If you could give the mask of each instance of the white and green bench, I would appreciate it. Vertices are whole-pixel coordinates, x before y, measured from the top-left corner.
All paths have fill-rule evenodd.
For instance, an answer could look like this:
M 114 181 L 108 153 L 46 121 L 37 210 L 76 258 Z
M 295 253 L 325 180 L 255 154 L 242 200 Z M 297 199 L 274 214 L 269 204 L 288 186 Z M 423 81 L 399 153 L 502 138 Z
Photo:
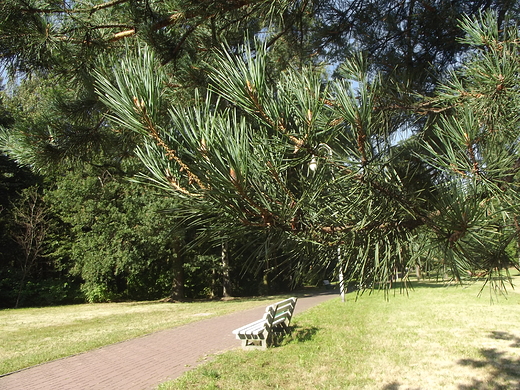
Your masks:
M 288 333 L 290 323 L 296 303 L 297 297 L 292 297 L 268 306 L 262 319 L 243 326 L 233 331 L 237 339 L 242 340 L 242 348 L 245 349 L 255 348 L 264 349 L 273 344 L 274 337 Z

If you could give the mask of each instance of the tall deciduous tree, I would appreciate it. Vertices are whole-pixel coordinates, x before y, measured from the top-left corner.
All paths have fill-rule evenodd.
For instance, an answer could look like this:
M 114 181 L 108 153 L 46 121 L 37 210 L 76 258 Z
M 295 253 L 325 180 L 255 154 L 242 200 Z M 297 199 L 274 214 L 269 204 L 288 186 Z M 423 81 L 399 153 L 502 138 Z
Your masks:
M 21 278 L 19 283 L 15 307 L 18 307 L 26 282 L 37 263 L 43 257 L 45 248 L 45 240 L 50 228 L 50 218 L 49 211 L 42 199 L 37 187 L 31 187 L 23 191 L 20 201 L 11 209 L 11 215 L 13 219 L 10 234 L 13 240 L 17 243 L 21 250 L 21 256 L 18 257 L 18 262 L 21 272 Z

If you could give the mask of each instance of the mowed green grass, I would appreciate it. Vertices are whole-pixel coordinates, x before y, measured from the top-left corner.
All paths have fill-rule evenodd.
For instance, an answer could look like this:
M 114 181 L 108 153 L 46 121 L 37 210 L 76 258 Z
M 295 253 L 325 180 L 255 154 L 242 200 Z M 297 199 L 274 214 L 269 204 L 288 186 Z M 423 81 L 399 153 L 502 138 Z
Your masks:
M 221 355 L 174 381 L 163 384 L 159 389 L 285 389 L 383 389 L 387 390 L 408 389 L 455 389 L 459 390 L 480 389 L 520 389 L 520 293 L 509 287 L 507 297 L 497 296 L 487 288 L 478 297 L 481 284 L 469 286 L 446 286 L 441 283 L 420 283 L 408 294 L 391 293 L 387 300 L 379 293 L 365 294 L 357 298 L 354 294 L 348 294 L 345 304 L 338 297 L 295 317 L 293 334 L 285 339 L 280 347 L 263 350 L 244 351 L 239 349 Z M 515 275 L 516 283 L 520 282 L 520 278 Z
M 0 375 L 45 362 L 86 351 L 106 345 L 137 337 L 160 330 L 182 325 L 202 319 L 269 304 L 280 298 L 271 296 L 259 298 L 184 303 L 144 302 L 89 304 L 52 307 L 0 310 Z

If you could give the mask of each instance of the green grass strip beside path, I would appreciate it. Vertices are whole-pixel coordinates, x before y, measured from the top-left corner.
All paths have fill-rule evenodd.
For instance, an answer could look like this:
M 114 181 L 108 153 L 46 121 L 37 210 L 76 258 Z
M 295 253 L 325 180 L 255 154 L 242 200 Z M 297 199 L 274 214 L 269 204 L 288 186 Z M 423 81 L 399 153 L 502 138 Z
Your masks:
M 264 351 L 243 351 L 239 349 L 218 356 L 213 360 L 186 374 L 177 380 L 161 385 L 160 390 L 197 389 L 270 389 L 277 388 L 286 390 L 343 389 L 455 389 L 459 390 L 480 389 L 520 389 L 520 293 L 510 288 L 506 297 L 494 297 L 491 303 L 488 289 L 484 290 L 482 296 L 477 297 L 481 284 L 467 287 L 438 284 L 420 284 L 408 294 L 391 294 L 387 301 L 380 293 L 364 294 L 356 300 L 355 294 L 348 294 L 344 305 L 338 298 L 311 309 L 294 318 L 294 333 L 281 346 Z
M 159 302 L 141 302 L 90 304 L 35 308 L 0 310 L 0 375 L 53 360 L 144 335 L 157 331 L 183 325 L 190 322 L 243 310 L 277 301 L 279 296 L 215 301 L 177 303 Z

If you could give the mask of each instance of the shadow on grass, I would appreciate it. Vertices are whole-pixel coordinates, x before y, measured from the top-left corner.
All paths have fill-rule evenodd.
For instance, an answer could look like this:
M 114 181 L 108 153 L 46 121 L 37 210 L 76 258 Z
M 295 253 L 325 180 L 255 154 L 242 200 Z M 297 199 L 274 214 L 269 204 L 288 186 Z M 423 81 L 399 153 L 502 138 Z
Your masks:
M 284 339 L 285 343 L 301 343 L 311 341 L 319 330 L 319 328 L 315 327 L 299 327 L 297 326 L 292 328 L 291 333 L 287 335 Z
M 488 373 L 488 377 L 484 380 L 473 378 L 471 383 L 467 385 L 460 385 L 459 390 L 482 389 L 520 389 L 520 360 L 517 356 L 519 351 L 512 351 L 513 348 L 520 348 L 520 337 L 508 332 L 495 331 L 490 334 L 491 339 L 510 342 L 507 348 L 510 351 L 493 348 L 482 348 L 480 352 L 482 359 L 463 359 L 458 362 L 461 365 L 476 368 L 487 368 Z
M 361 287 L 354 285 L 349 285 L 346 293 L 354 292 L 358 294 L 369 294 L 373 292 L 386 291 L 390 294 L 413 292 L 414 290 L 427 289 L 440 289 L 464 287 L 470 286 L 477 282 L 470 282 L 464 281 L 462 283 L 450 280 L 442 281 L 444 280 L 430 280 L 424 279 L 419 281 L 415 280 L 399 281 L 377 284 L 375 286 L 369 285 Z M 339 294 L 339 288 L 337 288 L 338 292 Z
M 398 390 L 401 388 L 401 384 L 398 382 L 392 382 L 382 387 L 382 390 Z M 422 390 L 419 388 L 411 388 L 407 387 L 407 390 Z
M 401 281 L 392 283 L 392 290 L 405 290 L 407 289 L 411 291 L 424 288 L 431 289 L 444 289 L 452 287 L 465 287 L 473 284 L 475 282 L 462 282 L 462 283 L 451 280 L 432 280 L 424 279 L 420 281 L 413 280 L 404 282 Z
M 460 366 L 486 370 L 484 374 L 480 374 L 478 378 L 472 378 L 470 383 L 457 385 L 459 390 L 505 390 L 520 389 L 520 359 L 518 356 L 520 351 L 514 350 L 520 347 L 520 337 L 508 332 L 495 331 L 490 333 L 489 338 L 505 345 L 500 345 L 495 348 L 482 348 L 480 351 L 481 359 L 462 359 L 457 362 Z M 381 390 L 399 390 L 405 387 L 400 382 L 394 381 L 383 386 Z M 411 390 L 426 390 L 422 387 L 411 388 L 407 386 L 406 389 Z

